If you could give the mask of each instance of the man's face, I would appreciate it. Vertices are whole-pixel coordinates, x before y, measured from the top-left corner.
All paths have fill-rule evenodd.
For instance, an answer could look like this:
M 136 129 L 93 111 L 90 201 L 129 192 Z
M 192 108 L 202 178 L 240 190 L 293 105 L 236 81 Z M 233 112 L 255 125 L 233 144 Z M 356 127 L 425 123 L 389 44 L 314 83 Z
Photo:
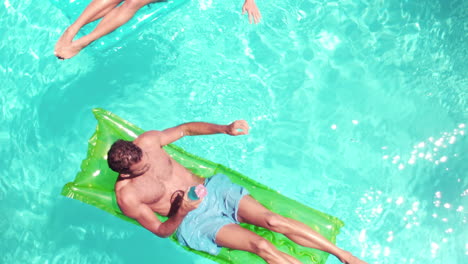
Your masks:
M 143 152 L 143 154 L 140 161 L 130 166 L 131 174 L 130 174 L 127 176 L 136 177 L 142 175 L 147 172 L 150 168 L 150 165 L 148 156 L 146 152 Z

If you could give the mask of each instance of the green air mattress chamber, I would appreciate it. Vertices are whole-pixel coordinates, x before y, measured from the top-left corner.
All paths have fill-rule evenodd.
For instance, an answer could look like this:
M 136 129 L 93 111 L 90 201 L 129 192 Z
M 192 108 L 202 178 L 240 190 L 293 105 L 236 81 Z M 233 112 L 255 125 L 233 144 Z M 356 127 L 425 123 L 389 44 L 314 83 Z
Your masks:
M 62 195 L 93 205 L 125 220 L 138 225 L 136 221 L 123 215 L 116 203 L 114 185 L 118 175 L 109 169 L 106 160 L 107 152 L 113 142 L 119 139 L 132 140 L 145 131 L 109 112 L 102 109 L 94 109 L 93 112 L 98 122 L 96 130 L 90 139 L 87 157 L 82 163 L 81 170 L 77 175 L 74 181 L 65 185 L 62 191 Z M 252 196 L 269 209 L 284 216 L 298 220 L 308 225 L 334 243 L 339 230 L 344 224 L 337 218 L 318 211 L 286 197 L 271 189 L 237 172 L 222 165 L 209 161 L 186 152 L 181 148 L 171 144 L 164 147 L 165 151 L 171 155 L 175 160 L 196 174 L 205 177 L 210 177 L 218 172 L 226 175 L 234 182 L 248 189 Z M 295 244 L 284 236 L 256 226 L 240 224 L 244 227 L 271 241 L 278 249 L 295 257 L 303 263 L 325 263 L 329 253 L 307 248 Z M 220 263 L 242 263 L 246 264 L 265 263 L 262 259 L 251 253 L 223 248 L 220 254 L 216 256 L 186 248 L 188 250 Z M 169 238 L 178 244 L 174 234 Z M 165 217 L 157 215 L 161 221 L 166 221 Z
M 102 37 L 91 44 L 91 46 L 100 50 L 107 50 L 112 49 L 117 50 L 125 45 L 125 40 L 129 35 L 136 34 L 146 27 L 149 23 L 154 22 L 179 9 L 183 5 L 189 2 L 189 0 L 160 0 L 141 8 L 132 19 L 108 35 Z M 66 17 L 70 20 L 70 24 L 74 22 L 91 2 L 93 0 L 50 0 L 52 4 L 62 11 Z M 98 20 L 83 27 L 78 34 L 77 37 L 81 37 L 88 34 L 96 27 L 100 20 Z

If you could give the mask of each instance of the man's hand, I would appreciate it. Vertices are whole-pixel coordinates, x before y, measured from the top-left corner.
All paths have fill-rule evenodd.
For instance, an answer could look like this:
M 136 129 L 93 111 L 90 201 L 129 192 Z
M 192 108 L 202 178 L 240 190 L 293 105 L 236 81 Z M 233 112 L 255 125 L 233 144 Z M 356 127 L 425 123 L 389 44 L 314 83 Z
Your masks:
M 249 22 L 251 25 L 253 21 L 255 24 L 259 23 L 261 19 L 261 15 L 256 4 L 255 4 L 254 0 L 245 0 L 244 4 L 242 8 L 242 14 L 244 14 L 247 12 L 249 20 Z
M 243 120 L 237 120 L 227 126 L 227 131 L 226 133 L 232 136 L 244 135 L 248 134 L 249 128 L 247 121 Z
M 188 196 L 189 188 L 185 193 L 180 207 L 177 213 L 178 214 L 181 216 L 185 216 L 191 211 L 196 209 L 203 200 L 203 198 L 201 198 L 197 200 L 191 200 Z

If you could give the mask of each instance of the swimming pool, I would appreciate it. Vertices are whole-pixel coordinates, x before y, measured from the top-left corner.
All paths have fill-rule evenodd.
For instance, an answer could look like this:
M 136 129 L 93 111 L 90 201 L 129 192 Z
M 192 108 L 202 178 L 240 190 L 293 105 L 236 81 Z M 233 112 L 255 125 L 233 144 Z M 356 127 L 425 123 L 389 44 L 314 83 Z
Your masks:
M 168 18 L 148 27 L 119 50 L 110 54 L 100 54 L 89 47 L 71 61 L 57 61 L 52 52 L 55 41 L 70 22 L 46 0 L 38 6 L 31 1 L 6 1 L 0 6 L 0 78 L 2 85 L 0 92 L 2 114 L 0 130 L 0 215 L 2 263 L 156 263 L 209 263 L 162 239 L 94 208 L 60 196 L 61 185 L 73 179 L 84 157 L 95 122 L 90 110 L 96 106 L 108 109 L 145 129 L 162 129 L 182 122 L 196 120 L 224 123 L 241 118 L 251 122 L 251 134 L 246 137 L 213 136 L 185 138 L 178 144 L 191 152 L 233 168 L 303 203 L 341 218 L 346 224 L 338 238 L 338 245 L 373 263 L 463 263 L 467 261 L 468 251 L 466 210 L 468 205 L 467 124 L 466 1 L 361 1 L 357 0 L 258 2 L 264 21 L 253 27 L 240 14 L 241 1 L 191 1 Z M 339 263 L 332 256 L 327 263 Z

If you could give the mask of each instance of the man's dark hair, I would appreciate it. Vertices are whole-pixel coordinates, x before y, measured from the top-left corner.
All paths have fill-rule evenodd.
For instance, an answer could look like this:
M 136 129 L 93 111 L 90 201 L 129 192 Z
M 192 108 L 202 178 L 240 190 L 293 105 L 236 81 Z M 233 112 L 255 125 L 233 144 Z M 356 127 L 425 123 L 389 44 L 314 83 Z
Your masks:
M 113 170 L 121 174 L 131 174 L 130 166 L 140 161 L 142 156 L 142 150 L 136 145 L 132 141 L 118 140 L 113 144 L 108 152 L 108 159 L 107 159 L 109 167 Z

